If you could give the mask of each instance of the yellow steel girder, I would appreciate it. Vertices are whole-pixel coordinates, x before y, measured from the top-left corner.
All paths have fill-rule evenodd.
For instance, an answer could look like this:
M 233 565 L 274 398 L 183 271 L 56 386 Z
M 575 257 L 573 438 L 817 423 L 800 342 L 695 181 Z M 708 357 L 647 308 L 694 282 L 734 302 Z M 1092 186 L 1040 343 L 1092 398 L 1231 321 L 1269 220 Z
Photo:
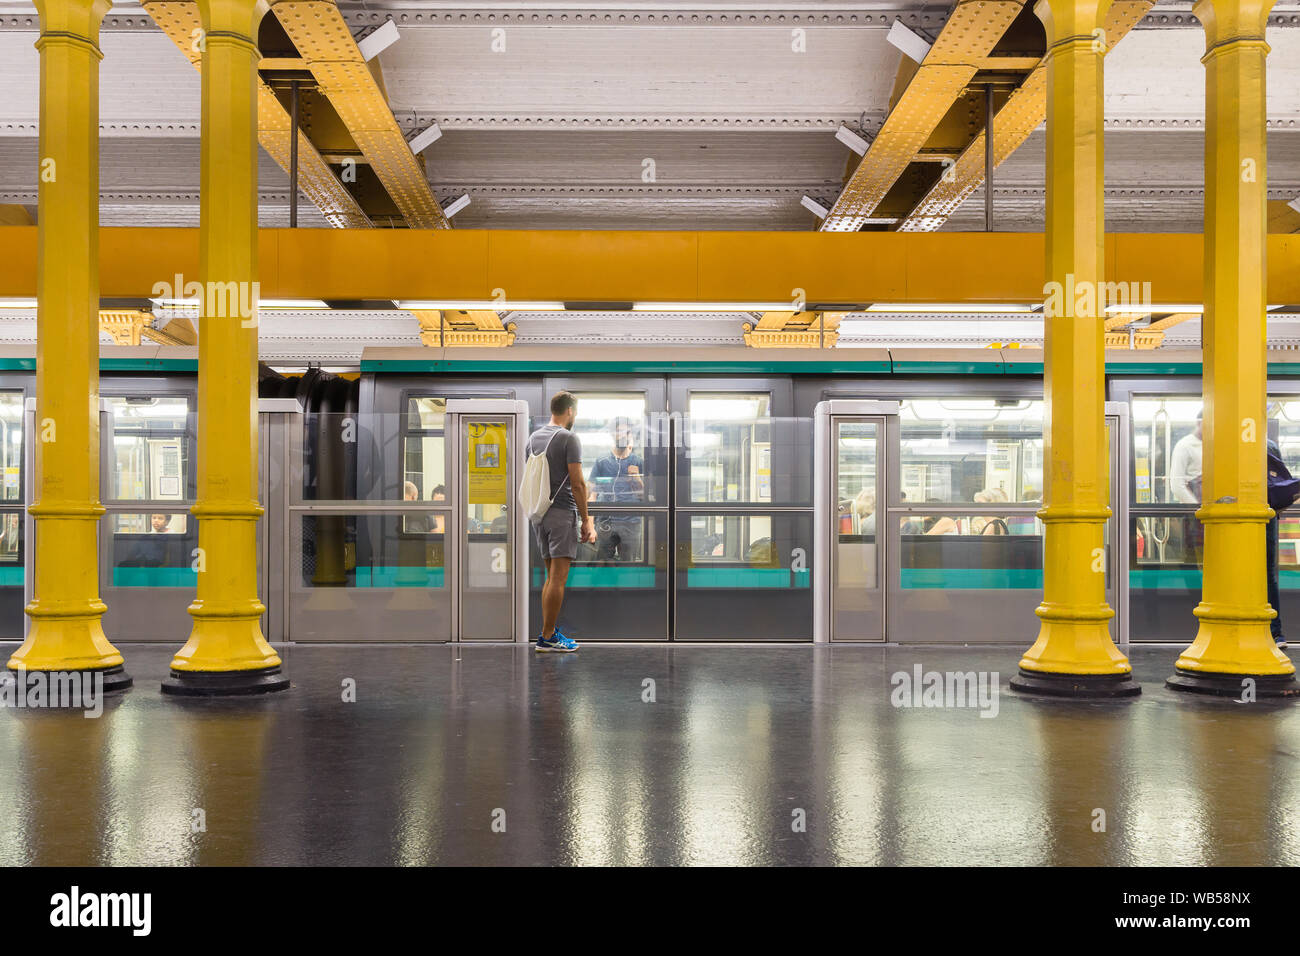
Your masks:
M 421 344 L 430 347 L 506 347 L 514 343 L 515 336 L 515 323 L 504 324 L 497 312 L 489 310 L 435 310 L 413 309 L 412 313 L 419 322 Z
M 768 311 L 763 314 L 757 323 L 745 322 L 742 327 L 744 341 L 747 346 L 755 348 L 833 348 L 838 340 L 838 330 L 844 312 Z
M 316 205 L 330 226 L 342 228 L 371 228 L 372 224 L 358 203 L 334 174 L 305 133 L 300 130 L 298 136 L 298 162 L 299 190 Z M 202 28 L 197 1 L 191 0 L 142 0 L 142 5 L 162 31 L 172 40 L 196 69 L 200 69 Z M 258 143 L 287 173 L 290 168 L 290 115 L 267 84 L 259 79 L 257 86 Z
M 984 180 L 986 131 L 981 131 L 914 209 L 898 226 L 899 231 L 933 231 L 939 229 Z M 1047 66 L 1044 58 L 994 115 L 994 166 L 999 165 L 1026 141 L 1030 134 L 1042 125 L 1047 111 Z M 1106 37 L 1106 51 L 1111 50 L 1153 6 L 1154 0 L 1116 0 L 1106 13 L 1103 26 Z
M 320 91 L 327 97 L 410 228 L 447 229 L 451 225 L 434 196 L 423 167 L 410 148 L 390 109 L 386 96 L 362 54 L 334 0 L 273 0 L 270 7 L 317 81 Z
M 892 233 L 592 231 L 263 229 L 258 231 L 260 295 L 264 298 L 391 299 L 490 305 L 497 288 L 511 301 L 731 303 L 746 311 L 761 311 L 801 290 L 805 301 L 830 307 L 877 302 L 1042 303 L 1045 236 L 1040 233 Z M 148 298 L 158 281 L 198 274 L 198 231 L 191 228 L 106 227 L 99 230 L 100 287 L 104 298 Z M 1150 283 L 1150 302 L 1202 302 L 1204 237 L 1198 234 L 1110 234 L 1104 239 L 1107 282 Z M 0 297 L 26 298 L 36 295 L 36 227 L 0 227 Z M 1300 304 L 1300 235 L 1270 235 L 1267 241 L 1268 303 Z
M 935 43 L 915 72 L 830 211 L 819 227 L 820 231 L 856 232 L 874 211 L 943 120 L 955 100 L 964 91 L 998 41 L 1021 12 L 1025 0 L 958 0 Z

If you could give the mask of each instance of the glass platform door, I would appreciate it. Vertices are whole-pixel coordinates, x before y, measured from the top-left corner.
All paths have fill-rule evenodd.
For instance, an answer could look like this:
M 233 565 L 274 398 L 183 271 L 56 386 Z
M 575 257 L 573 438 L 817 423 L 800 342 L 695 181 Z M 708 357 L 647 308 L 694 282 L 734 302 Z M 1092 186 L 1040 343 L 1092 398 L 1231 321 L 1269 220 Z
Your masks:
M 1129 572 L 1128 509 L 1125 497 L 1129 484 L 1123 479 L 1129 474 L 1128 408 L 1126 403 L 1107 402 L 1105 421 L 1107 444 L 1108 483 L 1110 494 L 1111 516 L 1104 525 L 1106 589 L 1105 593 L 1107 604 L 1115 613 L 1108 624 L 1112 638 L 1122 647 L 1129 644 Z
M 829 502 L 834 505 L 819 519 L 832 521 L 830 557 L 830 640 L 835 641 L 882 641 L 885 637 L 885 602 L 883 585 L 885 572 L 884 521 L 878 521 L 878 508 L 886 500 L 883 450 L 887 426 L 885 417 L 837 417 L 831 418 L 831 485 Z
M 456 446 L 452 530 L 456 541 L 454 562 L 456 641 L 526 642 L 529 637 L 527 600 L 528 528 L 515 496 L 522 468 L 524 431 L 528 421 L 526 403 L 501 400 L 448 401 L 447 415 Z

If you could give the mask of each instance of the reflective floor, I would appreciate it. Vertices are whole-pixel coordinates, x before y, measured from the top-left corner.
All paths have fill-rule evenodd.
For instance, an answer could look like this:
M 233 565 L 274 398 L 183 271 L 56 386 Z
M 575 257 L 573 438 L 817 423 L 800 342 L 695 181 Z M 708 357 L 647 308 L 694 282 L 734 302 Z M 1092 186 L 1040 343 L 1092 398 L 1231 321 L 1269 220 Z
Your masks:
M 1144 694 L 1134 701 L 1084 704 L 1026 699 L 1007 689 L 1019 648 L 593 646 L 567 657 L 501 647 L 293 647 L 282 650 L 294 688 L 271 699 L 184 703 L 159 694 L 171 648 L 122 645 L 137 687 L 92 720 L 77 712 L 0 708 L 0 863 L 73 864 L 1258 864 L 1300 864 L 1300 706 L 1237 703 L 1176 695 L 1162 686 L 1177 653 L 1174 648 L 1135 648 L 1132 655 Z M 927 707 L 927 696 L 902 685 L 920 666 L 924 685 L 927 672 L 984 672 L 986 696 Z M 355 681 L 355 702 L 344 702 L 347 681 Z

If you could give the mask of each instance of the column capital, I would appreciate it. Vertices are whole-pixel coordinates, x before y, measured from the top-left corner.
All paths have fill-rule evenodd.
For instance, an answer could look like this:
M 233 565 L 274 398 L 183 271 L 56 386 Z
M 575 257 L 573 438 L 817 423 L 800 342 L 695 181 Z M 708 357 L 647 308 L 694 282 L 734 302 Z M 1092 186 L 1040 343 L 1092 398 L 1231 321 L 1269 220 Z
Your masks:
M 1105 19 L 1114 0 L 1037 0 L 1034 6 L 1034 12 L 1043 22 L 1046 29 L 1049 50 L 1053 45 L 1071 38 L 1091 38 L 1096 30 L 1104 27 Z M 1104 45 L 1098 52 L 1105 52 Z
M 256 45 L 259 24 L 269 10 L 268 0 L 197 0 L 201 21 L 204 29 L 207 33 L 239 36 Z
M 1264 41 L 1268 16 L 1276 0 L 1198 0 L 1193 7 L 1193 13 L 1201 23 L 1206 33 L 1207 50 L 1225 43 L 1241 40 Z
M 39 16 L 42 36 L 50 34 L 62 34 L 86 39 L 97 46 L 102 20 L 112 5 L 111 0 L 34 0 Z

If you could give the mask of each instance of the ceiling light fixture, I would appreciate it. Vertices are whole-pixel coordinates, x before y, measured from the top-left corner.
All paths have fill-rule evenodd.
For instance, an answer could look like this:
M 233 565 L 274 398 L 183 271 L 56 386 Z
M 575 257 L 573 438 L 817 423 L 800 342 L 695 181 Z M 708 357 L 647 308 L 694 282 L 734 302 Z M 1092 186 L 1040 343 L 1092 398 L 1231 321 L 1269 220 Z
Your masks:
M 902 314 L 1026 314 L 1034 312 L 1040 307 L 1036 304 L 996 303 L 874 303 L 866 307 L 866 312 L 884 312 Z
M 565 312 L 565 304 L 561 302 L 493 300 L 463 300 L 459 301 L 417 300 L 402 300 L 397 302 L 398 308 L 409 311 L 460 311 L 531 312 Z

